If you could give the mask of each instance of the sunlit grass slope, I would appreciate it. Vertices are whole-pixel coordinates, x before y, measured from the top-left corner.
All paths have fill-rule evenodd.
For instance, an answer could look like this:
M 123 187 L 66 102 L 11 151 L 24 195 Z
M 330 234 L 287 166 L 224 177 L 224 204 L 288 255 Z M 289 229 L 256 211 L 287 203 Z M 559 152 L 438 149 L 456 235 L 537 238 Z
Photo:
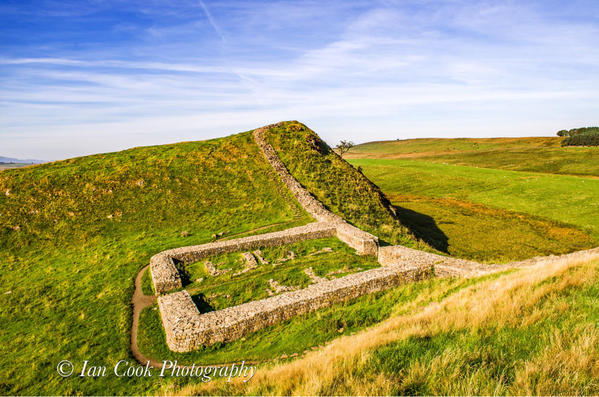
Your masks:
M 519 172 L 442 164 L 402 159 L 350 159 L 353 165 L 362 167 L 364 174 L 384 191 L 394 204 L 407 209 L 398 211 L 405 223 L 437 242 L 431 243 L 441 249 L 445 243 L 448 252 L 464 257 L 489 261 L 504 261 L 534 256 L 568 252 L 595 246 L 599 240 L 599 179 L 540 173 Z
M 151 379 L 77 378 L 61 379 L 56 372 L 56 365 L 62 360 L 70 360 L 79 368 L 84 360 L 110 366 L 122 359 L 129 359 L 130 305 L 135 274 L 158 252 L 173 247 L 210 242 L 213 234 L 231 235 L 270 225 L 260 233 L 307 223 L 312 221 L 288 193 L 260 152 L 250 132 L 221 139 L 142 148 L 79 158 L 0 173 L 0 347 L 0 394 L 141 394 L 158 387 L 160 382 Z
M 407 155 L 424 155 L 450 153 L 459 153 L 509 149 L 520 148 L 537 148 L 560 147 L 562 138 L 556 137 L 532 137 L 528 138 L 432 138 L 380 141 L 370 142 L 358 145 L 351 149 L 347 156 L 350 157 L 366 157 L 370 155 L 379 157 L 389 157 Z
M 373 142 L 356 146 L 347 154 L 347 158 L 379 158 L 383 159 L 404 158 L 417 159 L 423 161 L 519 171 L 595 176 L 599 176 L 599 147 L 561 147 L 562 138 L 555 137 L 497 138 L 421 139 Z
M 410 311 L 396 312 L 386 321 L 358 334 L 337 339 L 321 351 L 311 353 L 293 362 L 277 364 L 256 374 L 251 383 L 221 383 L 190 386 L 178 391 L 182 394 L 311 395 L 543 395 L 595 395 L 599 393 L 599 314 L 596 309 L 599 297 L 599 262 L 596 255 L 565 260 L 516 271 L 498 278 L 474 281 L 472 285 L 422 307 L 413 307 Z
M 378 236 L 383 242 L 430 249 L 425 243 L 416 240 L 409 230 L 400 223 L 388 201 L 377 186 L 370 181 L 360 172 L 340 157 L 310 129 L 298 122 L 287 122 L 281 126 L 270 130 L 265 136 L 293 176 L 331 210 L 357 226 Z

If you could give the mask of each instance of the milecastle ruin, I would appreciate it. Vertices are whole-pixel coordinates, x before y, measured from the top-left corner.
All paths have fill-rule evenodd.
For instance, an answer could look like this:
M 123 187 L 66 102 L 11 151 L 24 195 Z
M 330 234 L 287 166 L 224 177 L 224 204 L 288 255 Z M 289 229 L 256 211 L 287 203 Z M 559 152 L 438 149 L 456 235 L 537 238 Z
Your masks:
M 254 130 L 254 138 L 267 160 L 296 199 L 316 222 L 282 231 L 168 250 L 153 256 L 150 261 L 151 276 L 158 299 L 159 308 L 169 348 L 177 352 L 185 352 L 216 343 L 233 341 L 250 333 L 296 316 L 364 295 L 389 289 L 404 283 L 416 281 L 431 276 L 473 276 L 520 265 L 514 263 L 506 265 L 484 265 L 474 262 L 450 258 L 400 246 L 379 247 L 378 237 L 349 224 L 339 216 L 330 212 L 292 176 L 277 155 L 273 147 L 264 140 L 264 132 L 280 124 L 275 124 Z M 180 289 L 184 286 L 178 267 L 193 263 L 213 255 L 277 246 L 324 237 L 336 237 L 360 254 L 376 256 L 381 267 L 330 280 L 317 282 L 301 290 L 285 292 L 271 297 L 207 313 L 200 313 L 188 292 Z M 519 264 L 526 265 L 535 263 L 536 258 Z

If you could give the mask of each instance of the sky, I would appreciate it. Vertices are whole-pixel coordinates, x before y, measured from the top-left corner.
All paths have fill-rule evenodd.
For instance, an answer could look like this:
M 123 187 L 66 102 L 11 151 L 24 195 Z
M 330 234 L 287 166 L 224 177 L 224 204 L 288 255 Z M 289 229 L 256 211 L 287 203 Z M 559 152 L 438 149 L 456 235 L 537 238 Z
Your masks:
M 153 0 L 112 1 L 108 0 L 0 0 L 0 156 L 54 160 L 139 146 L 221 137 L 283 120 L 298 120 L 309 126 L 331 145 L 344 138 L 358 143 L 375 140 L 435 137 L 549 136 L 558 130 L 599 124 L 599 0 L 482 1 L 470 0 L 267 1 Z

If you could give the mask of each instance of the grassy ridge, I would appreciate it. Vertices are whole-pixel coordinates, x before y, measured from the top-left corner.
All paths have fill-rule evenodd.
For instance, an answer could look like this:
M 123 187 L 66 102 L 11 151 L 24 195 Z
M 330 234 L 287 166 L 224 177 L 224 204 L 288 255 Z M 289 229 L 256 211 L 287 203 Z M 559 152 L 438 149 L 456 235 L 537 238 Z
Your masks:
M 438 235 L 439 229 L 456 247 L 449 247 L 449 252 L 462 253 L 467 257 L 486 260 L 502 260 L 519 259 L 530 256 L 567 252 L 595 246 L 599 240 L 599 184 L 599 180 L 560 175 L 518 172 L 432 163 L 409 160 L 353 159 L 352 163 L 363 168 L 364 174 L 372 180 L 399 205 L 415 212 L 425 219 Z M 482 206 L 488 209 L 463 211 Z M 497 209 L 508 211 L 503 214 L 496 213 Z M 504 228 L 493 231 L 493 225 Z M 449 198 L 453 203 L 439 201 Z M 429 202 L 423 205 L 423 198 Z
M 331 210 L 357 226 L 376 235 L 385 242 L 427 249 L 431 249 L 424 242 L 418 241 L 408 229 L 400 223 L 393 213 L 388 201 L 377 186 L 373 184 L 358 171 L 332 151 L 315 133 L 299 122 L 288 122 L 266 133 L 265 138 L 273 147 L 292 175 L 324 204 Z
M 261 233 L 309 222 L 309 218 L 287 192 L 261 154 L 250 132 L 216 140 L 131 149 L 127 151 L 91 156 L 0 173 L 0 302 L 0 394 L 70 394 L 143 393 L 157 386 L 151 379 L 77 378 L 61 379 L 56 372 L 57 362 L 70 359 L 78 366 L 85 360 L 109 366 L 129 357 L 130 303 L 135 275 L 154 253 L 170 248 L 212 241 L 212 234 L 223 232 L 225 236 L 269 225 L 275 225 Z
M 279 364 L 258 373 L 249 384 L 239 382 L 189 386 L 181 390 L 182 394 L 315 395 L 396 395 L 596 395 L 599 391 L 599 317 L 596 306 L 599 289 L 599 263 L 595 260 L 578 258 L 517 271 L 499 278 L 480 280 L 469 287 L 444 297 L 424 308 L 395 313 L 386 321 L 360 333 L 334 341 L 324 349 L 290 363 Z M 418 298 L 426 299 L 426 291 Z

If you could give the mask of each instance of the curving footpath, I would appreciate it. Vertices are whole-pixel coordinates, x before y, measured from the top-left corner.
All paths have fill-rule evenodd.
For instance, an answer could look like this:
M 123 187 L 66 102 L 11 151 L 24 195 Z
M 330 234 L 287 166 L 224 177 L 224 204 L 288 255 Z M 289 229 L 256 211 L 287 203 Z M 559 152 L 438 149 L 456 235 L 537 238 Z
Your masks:
M 143 294 L 142 285 L 142 280 L 144 272 L 150 267 L 147 265 L 141 269 L 137 275 L 135 281 L 135 288 L 131 303 L 132 303 L 132 326 L 130 344 L 131 351 L 135 359 L 140 363 L 144 364 L 148 362 L 156 368 L 162 368 L 162 363 L 147 357 L 142 354 L 138 347 L 137 341 L 139 321 L 140 315 L 143 309 L 152 305 L 156 302 L 156 297 Z

